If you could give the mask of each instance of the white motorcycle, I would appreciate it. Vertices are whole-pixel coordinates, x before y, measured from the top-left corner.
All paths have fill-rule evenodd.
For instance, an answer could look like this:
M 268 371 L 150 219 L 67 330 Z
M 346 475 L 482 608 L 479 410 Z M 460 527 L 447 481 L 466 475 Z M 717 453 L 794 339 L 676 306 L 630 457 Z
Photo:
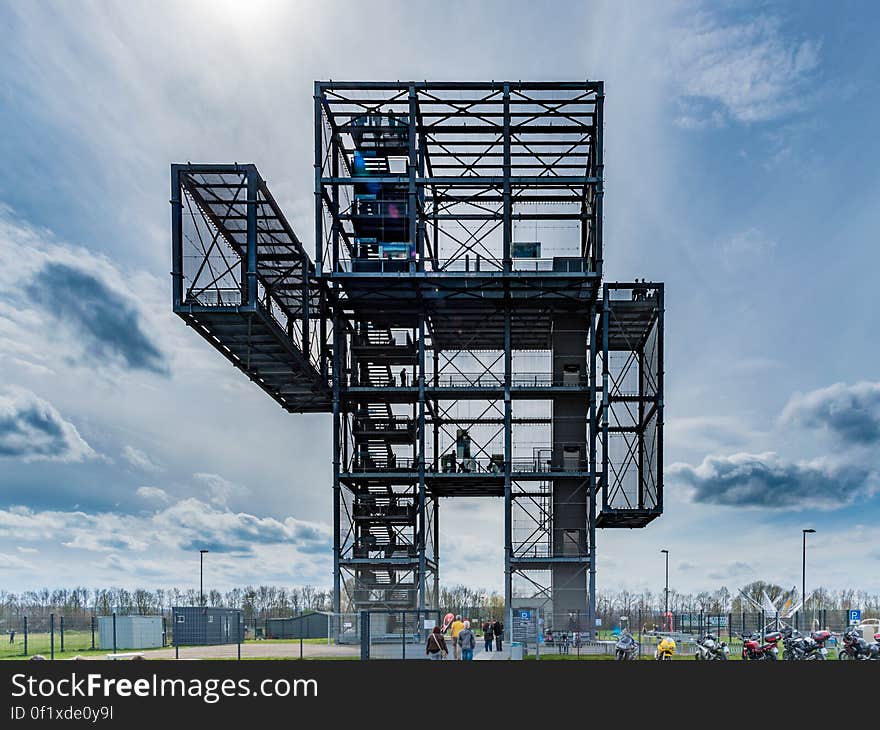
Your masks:
M 725 642 L 719 640 L 716 636 L 710 632 L 696 641 L 696 645 L 695 659 L 699 661 L 723 661 L 729 659 L 729 648 Z

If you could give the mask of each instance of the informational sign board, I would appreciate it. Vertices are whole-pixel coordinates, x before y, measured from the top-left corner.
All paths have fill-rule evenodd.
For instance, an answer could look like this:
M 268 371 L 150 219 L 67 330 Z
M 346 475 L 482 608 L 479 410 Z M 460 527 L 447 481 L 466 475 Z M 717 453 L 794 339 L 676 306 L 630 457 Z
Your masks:
M 424 622 L 424 629 L 429 630 L 433 630 L 433 629 L 436 625 L 436 620 L 432 619 L 425 619 Z
M 861 609 L 852 609 L 848 611 L 849 617 L 849 624 L 859 624 L 861 621 Z
M 512 628 L 512 639 L 527 645 L 535 645 L 538 635 L 538 613 L 537 609 L 529 608 L 521 608 L 513 610 L 513 618 L 514 624 Z

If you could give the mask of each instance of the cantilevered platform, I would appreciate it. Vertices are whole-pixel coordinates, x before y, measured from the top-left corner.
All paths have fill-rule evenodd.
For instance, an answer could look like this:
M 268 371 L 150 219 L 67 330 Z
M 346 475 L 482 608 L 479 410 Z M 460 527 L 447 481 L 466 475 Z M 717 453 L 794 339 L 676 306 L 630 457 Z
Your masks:
M 290 412 L 329 412 L 331 408 L 330 387 L 321 372 L 320 342 L 313 337 L 310 323 L 320 324 L 325 295 L 308 255 L 253 165 L 186 165 L 172 165 L 172 206 L 174 310 L 208 342 Z

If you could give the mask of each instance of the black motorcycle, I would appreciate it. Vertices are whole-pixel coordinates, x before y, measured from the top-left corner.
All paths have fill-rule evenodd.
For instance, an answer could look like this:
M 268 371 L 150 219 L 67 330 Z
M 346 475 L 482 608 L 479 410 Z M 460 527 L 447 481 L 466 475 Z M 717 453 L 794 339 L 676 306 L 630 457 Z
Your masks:
M 868 660 L 872 657 L 869 643 L 863 638 L 860 629 L 854 626 L 850 626 L 844 633 L 843 638 L 843 644 L 838 651 L 838 660 Z
M 793 661 L 826 660 L 828 653 L 825 643 L 831 638 L 831 632 L 825 630 L 813 632 L 809 635 L 804 635 L 788 626 L 783 633 L 783 660 Z

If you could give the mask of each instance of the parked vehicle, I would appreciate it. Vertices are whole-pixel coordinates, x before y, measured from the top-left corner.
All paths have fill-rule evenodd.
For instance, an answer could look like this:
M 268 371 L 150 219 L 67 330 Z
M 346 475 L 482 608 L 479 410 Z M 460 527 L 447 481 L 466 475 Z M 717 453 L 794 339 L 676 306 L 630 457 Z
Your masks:
M 861 630 L 855 626 L 851 626 L 844 632 L 843 639 L 843 643 L 838 650 L 838 660 L 868 660 L 871 655 L 869 643 L 863 638 Z
M 655 659 L 663 661 L 666 660 L 671 660 L 675 652 L 676 646 L 676 642 L 670 637 L 663 637 L 658 644 L 655 653 Z
M 639 644 L 635 640 L 631 633 L 627 630 L 621 634 L 615 648 L 615 652 L 616 660 L 635 660 L 638 654 Z
M 709 632 L 702 637 L 698 639 L 695 646 L 695 660 L 710 661 L 727 660 L 729 655 L 729 649 L 726 643 L 721 641 L 713 633 Z
M 750 635 L 742 635 L 743 644 L 742 653 L 742 659 L 752 661 L 773 661 L 777 660 L 779 651 L 778 642 L 783 638 L 783 634 L 778 631 L 770 631 L 763 635 L 757 631 Z
M 813 632 L 808 636 L 802 634 L 789 626 L 783 633 L 783 659 L 796 661 L 809 660 L 826 660 L 828 653 L 825 643 L 831 638 L 831 632 L 824 630 Z
M 873 637 L 874 641 L 869 646 L 869 660 L 880 661 L 880 632 L 876 632 Z

